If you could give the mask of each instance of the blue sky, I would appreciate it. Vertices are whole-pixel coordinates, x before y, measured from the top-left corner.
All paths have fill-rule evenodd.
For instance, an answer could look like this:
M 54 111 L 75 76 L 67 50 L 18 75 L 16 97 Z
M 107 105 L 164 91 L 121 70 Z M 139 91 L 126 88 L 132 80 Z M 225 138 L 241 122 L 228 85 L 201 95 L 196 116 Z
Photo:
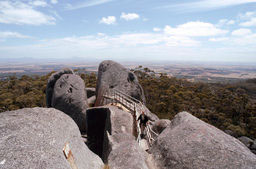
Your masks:
M 75 0 L 0 0 L 0 58 L 41 58 L 48 59 L 55 58 L 59 59 L 68 58 L 78 58 L 103 60 L 104 59 L 135 61 L 151 60 L 162 61 L 160 60 L 190 61 L 247 62 L 252 63 L 256 63 L 256 0 Z

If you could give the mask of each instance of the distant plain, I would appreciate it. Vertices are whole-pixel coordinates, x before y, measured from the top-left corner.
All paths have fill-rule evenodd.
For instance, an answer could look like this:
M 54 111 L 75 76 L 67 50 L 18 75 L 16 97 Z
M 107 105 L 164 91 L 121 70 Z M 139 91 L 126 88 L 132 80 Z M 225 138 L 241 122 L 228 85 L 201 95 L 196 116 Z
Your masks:
M 254 65 L 234 63 L 232 64 L 205 63 L 187 62 L 174 62 L 168 61 L 170 62 L 122 62 L 128 69 L 133 69 L 141 65 L 143 69 L 146 67 L 152 70 L 157 74 L 165 73 L 169 76 L 174 77 L 186 79 L 192 82 L 201 81 L 201 82 L 216 83 L 220 82 L 221 83 L 235 82 L 247 79 L 256 78 L 256 66 Z M 97 73 L 98 65 L 100 61 L 91 62 L 85 63 L 87 62 L 63 62 L 62 63 L 56 62 L 52 62 L 24 63 L 0 64 L 0 79 L 4 79 L 11 75 L 15 75 L 19 77 L 23 75 L 45 75 L 52 71 L 56 71 L 68 67 L 74 69 L 78 69 L 83 72 L 86 73 L 94 72 Z

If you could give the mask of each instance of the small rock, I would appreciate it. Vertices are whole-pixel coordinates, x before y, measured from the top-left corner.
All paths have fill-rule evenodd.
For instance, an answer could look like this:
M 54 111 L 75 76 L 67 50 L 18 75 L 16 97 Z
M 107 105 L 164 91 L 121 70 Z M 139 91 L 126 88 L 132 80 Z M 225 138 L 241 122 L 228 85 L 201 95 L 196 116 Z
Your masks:
M 253 144 L 253 140 L 245 136 L 241 136 L 243 137 L 239 137 L 238 140 L 242 142 L 246 147 L 250 148 Z

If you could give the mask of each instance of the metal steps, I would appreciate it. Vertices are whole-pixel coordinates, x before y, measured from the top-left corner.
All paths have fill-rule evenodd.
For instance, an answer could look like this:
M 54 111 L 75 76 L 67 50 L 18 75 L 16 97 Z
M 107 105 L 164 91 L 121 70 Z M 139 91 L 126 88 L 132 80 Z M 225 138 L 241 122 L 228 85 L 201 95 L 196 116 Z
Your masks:
M 158 134 L 153 131 L 150 126 L 151 125 L 147 125 L 145 129 L 146 131 L 146 136 L 147 140 L 145 144 L 145 139 L 143 139 L 139 136 L 141 136 L 141 130 L 139 124 L 139 123 L 137 120 L 140 115 L 144 111 L 144 106 L 142 102 L 120 91 L 116 89 L 110 89 L 103 92 L 102 93 L 102 100 L 100 100 L 100 104 L 103 105 L 110 103 L 115 104 L 113 103 L 118 103 L 125 107 L 127 109 L 133 114 L 134 118 L 134 122 L 136 123 L 137 139 L 137 140 L 142 147 L 146 149 L 153 144 L 154 140 L 155 141 L 152 135 L 158 136 Z

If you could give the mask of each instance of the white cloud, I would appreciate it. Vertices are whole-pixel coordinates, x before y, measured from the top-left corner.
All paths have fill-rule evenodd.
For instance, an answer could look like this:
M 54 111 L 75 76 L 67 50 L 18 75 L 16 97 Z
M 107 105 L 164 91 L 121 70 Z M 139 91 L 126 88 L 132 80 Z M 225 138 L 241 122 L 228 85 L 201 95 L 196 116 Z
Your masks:
M 47 39 L 31 45 L 7 46 L 0 46 L 0 56 L 10 57 L 15 56 L 25 57 L 26 56 L 35 56 L 38 58 L 69 58 L 75 56 L 91 59 L 92 58 L 102 60 L 102 59 L 129 60 L 186 60 L 184 61 L 190 60 L 213 61 L 211 60 L 220 61 L 251 61 L 255 62 L 255 54 L 256 34 L 244 37 L 237 37 L 235 36 L 231 39 L 227 39 L 228 43 L 221 44 L 221 47 L 210 47 L 205 45 L 208 43 L 201 43 L 189 37 L 168 35 L 164 34 L 164 32 L 159 32 L 157 33 L 128 33 L 110 36 L 105 34 L 104 36 L 95 35 L 75 37 L 68 37 L 56 39 Z
M 105 34 L 104 33 L 100 33 L 100 32 L 96 34 L 99 36 L 105 36 Z
M 23 24 L 34 25 L 51 24 L 55 24 L 55 18 L 51 16 L 49 16 L 39 11 L 34 9 L 33 6 L 20 2 L 2 1 L 0 3 L 0 23 L 13 24 L 17 24 L 21 25 Z
M 189 37 L 183 36 L 168 36 L 164 38 L 167 46 L 185 46 L 189 47 L 194 46 L 199 46 L 200 44 L 200 42 L 193 39 Z
M 256 26 L 256 12 L 248 11 L 250 12 L 246 12 L 245 14 L 241 14 L 240 13 L 239 18 L 243 21 L 238 25 L 246 27 Z
M 236 45 L 240 45 L 245 46 L 249 48 L 251 44 L 252 46 L 255 50 L 256 38 L 256 34 L 247 34 L 249 35 L 234 38 L 233 41 Z
M 256 17 L 254 18 L 252 18 L 248 21 L 240 23 L 240 25 L 245 27 L 256 26 Z
M 6 39 L 7 38 L 30 38 L 30 36 L 23 35 L 19 33 L 15 32 L 6 31 L 4 32 L 0 32 L 0 38 Z
M 74 4 L 75 5 L 68 4 L 66 7 L 67 10 L 74 10 L 83 8 L 95 6 L 100 5 L 114 1 L 115 0 L 88 0 L 90 1 L 86 1 L 82 3 Z
M 227 25 L 231 25 L 235 24 L 235 21 L 233 20 L 229 20 L 227 23 Z
M 100 23 L 107 24 L 108 25 L 117 23 L 116 22 L 116 17 L 114 16 L 110 16 L 106 17 L 103 17 L 100 21 Z
M 244 36 L 252 33 L 253 32 L 249 29 L 239 28 L 241 29 L 234 30 L 231 34 L 234 36 Z
M 157 27 L 156 27 L 152 29 L 154 30 L 153 31 L 157 32 L 161 31 L 161 29 Z
M 222 26 L 222 25 L 226 24 L 228 20 L 226 19 L 221 19 L 220 21 L 219 19 L 218 25 Z
M 166 5 L 158 7 L 156 8 L 160 9 L 165 8 L 170 9 L 173 11 L 182 12 L 182 13 L 186 12 L 203 11 L 213 10 L 217 9 L 222 8 L 239 5 L 250 3 L 255 3 L 256 1 L 256 0 L 196 0 L 198 1 L 184 3 L 180 3 L 172 5 Z
M 216 42 L 226 41 L 230 39 L 227 37 L 221 37 L 219 38 L 210 38 L 209 41 Z
M 249 19 L 256 15 L 256 12 L 252 11 L 249 11 L 243 14 L 239 14 L 239 18 L 243 20 Z
M 213 36 L 226 34 L 229 31 L 216 28 L 213 24 L 204 22 L 197 21 L 195 22 L 188 22 L 184 24 L 180 25 L 179 25 L 175 28 L 172 27 L 167 25 L 164 29 L 164 32 L 169 35 L 184 36 L 192 37 L 209 36 Z
M 6 46 L 0 46 L 0 56 L 13 56 L 17 55 L 22 57 L 23 56 L 29 56 L 46 57 L 44 56 L 52 57 L 61 56 L 62 58 L 65 57 L 79 56 L 88 57 L 96 59 L 107 59 L 110 55 L 112 59 L 114 58 L 119 59 L 123 56 L 126 60 L 128 54 L 130 58 L 139 59 L 145 57 L 146 60 L 150 56 L 153 58 L 160 54 L 161 56 L 166 55 L 167 58 L 174 54 L 177 55 L 184 55 L 188 53 L 184 52 L 196 44 L 190 44 L 196 42 L 187 40 L 190 38 L 183 39 L 180 37 L 168 37 L 164 34 L 148 33 L 126 33 L 122 34 L 109 36 L 107 35 L 102 36 L 97 35 L 93 36 L 69 37 L 62 38 L 58 39 L 50 39 L 38 42 L 32 45 L 26 45 L 13 47 L 13 46 L 8 47 Z M 190 57 L 193 53 L 188 52 Z M 177 51 L 179 47 L 183 48 Z M 184 46 L 188 46 L 185 49 Z
M 57 4 L 58 2 L 58 0 L 51 0 L 52 5 L 53 4 Z
M 47 6 L 47 2 L 43 0 L 34 0 L 36 1 L 32 1 L 28 4 L 30 4 L 36 7 L 46 7 Z
M 223 19 L 219 20 L 219 21 L 217 25 L 218 26 L 231 25 L 235 24 L 235 21 L 234 20 Z
M 120 17 L 121 19 L 125 19 L 127 21 L 137 19 L 141 18 L 140 17 L 138 14 L 134 13 L 129 13 L 125 14 L 127 13 L 122 13 Z
M 145 22 L 149 20 L 148 18 L 143 18 L 142 20 Z
M 163 40 L 162 36 L 158 34 L 144 33 L 132 33 L 128 34 L 123 34 L 113 37 L 110 38 L 110 42 L 111 41 L 115 42 L 115 44 L 123 44 L 129 46 L 144 45 L 148 45 L 157 44 L 163 41 Z

